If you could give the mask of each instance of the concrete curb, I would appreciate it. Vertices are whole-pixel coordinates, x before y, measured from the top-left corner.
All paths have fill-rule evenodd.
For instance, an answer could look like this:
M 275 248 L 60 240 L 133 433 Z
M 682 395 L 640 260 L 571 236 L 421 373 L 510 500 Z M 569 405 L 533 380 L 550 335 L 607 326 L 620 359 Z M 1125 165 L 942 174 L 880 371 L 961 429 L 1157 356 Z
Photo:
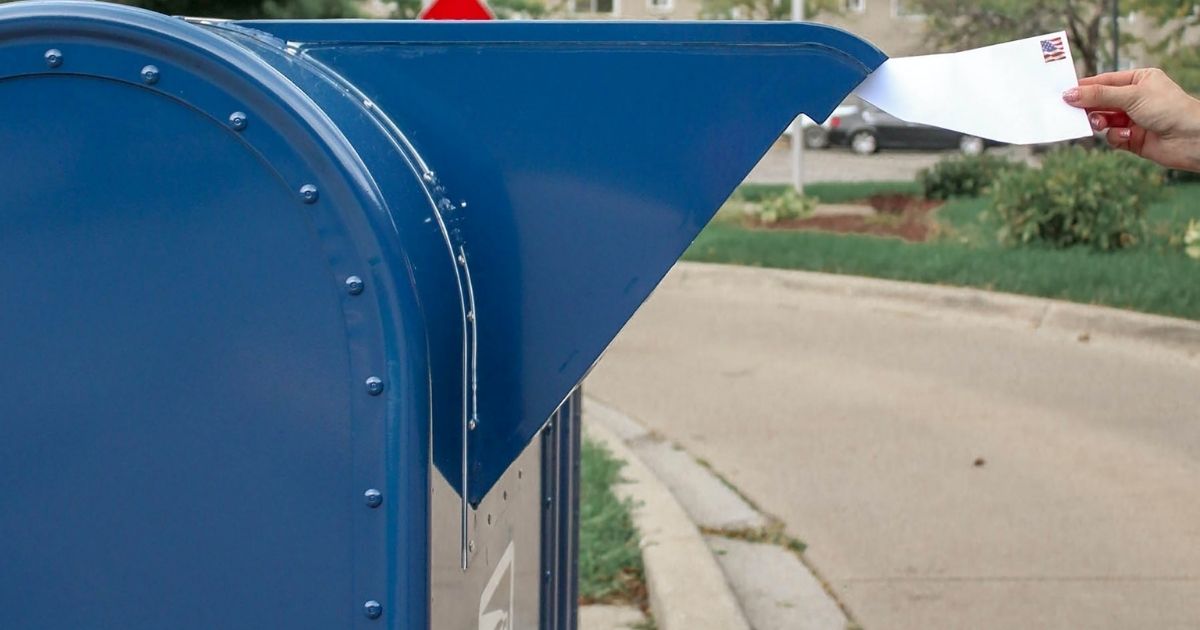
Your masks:
M 712 470 L 702 465 L 685 451 L 647 430 L 634 419 L 601 401 L 584 396 L 585 426 L 609 434 L 674 498 L 692 524 L 692 529 L 700 528 L 709 553 L 724 575 L 724 581 L 742 615 L 757 630 L 845 630 L 853 626 L 849 613 L 803 556 L 786 547 L 773 531 L 783 524 L 759 511 Z M 689 585 L 693 577 L 690 573 L 674 572 L 666 577 Z M 651 598 L 655 595 L 655 585 L 650 584 Z M 651 560 L 648 556 L 645 562 L 649 573 Z
M 584 431 L 589 437 L 603 445 L 616 457 L 627 462 L 621 473 L 628 483 L 619 484 L 613 489 L 620 498 L 629 498 L 636 506 L 632 517 L 642 536 L 641 544 L 651 609 L 657 628 L 664 630 L 751 630 L 749 625 L 722 571 L 697 528 L 670 491 L 616 433 L 600 422 L 588 422 L 588 402 L 585 398 Z
M 767 284 L 790 290 L 876 300 L 950 313 L 1001 320 L 1029 327 L 1037 331 L 1083 339 L 1119 341 L 1167 351 L 1195 361 L 1200 355 L 1200 322 L 1091 305 L 968 288 L 931 285 L 835 274 L 708 263 L 680 262 L 668 278 L 680 284 L 705 283 L 733 288 Z

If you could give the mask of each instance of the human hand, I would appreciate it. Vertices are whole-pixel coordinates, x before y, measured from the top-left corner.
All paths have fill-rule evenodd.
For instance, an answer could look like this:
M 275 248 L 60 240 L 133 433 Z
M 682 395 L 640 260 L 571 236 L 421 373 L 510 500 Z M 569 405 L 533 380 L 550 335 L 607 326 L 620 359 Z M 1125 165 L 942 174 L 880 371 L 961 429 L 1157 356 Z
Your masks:
M 1079 87 L 1067 90 L 1062 97 L 1068 104 L 1087 110 L 1093 129 L 1107 131 L 1107 141 L 1115 148 L 1129 151 L 1167 167 L 1200 172 L 1200 102 L 1188 94 L 1159 69 L 1135 69 L 1125 71 L 1106 73 L 1080 79 Z

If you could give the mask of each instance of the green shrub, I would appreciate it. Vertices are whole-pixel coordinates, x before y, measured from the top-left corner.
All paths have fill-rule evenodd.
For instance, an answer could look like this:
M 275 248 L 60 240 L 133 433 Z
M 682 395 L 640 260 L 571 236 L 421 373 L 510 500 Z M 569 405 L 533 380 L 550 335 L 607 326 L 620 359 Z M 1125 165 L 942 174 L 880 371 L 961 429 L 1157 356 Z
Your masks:
M 1040 169 L 1013 170 L 1001 175 L 996 182 L 992 207 L 1001 224 L 1001 240 L 1009 244 L 1044 243 L 1057 247 L 1087 245 L 1099 250 L 1113 250 L 1130 246 L 1142 239 L 1148 204 L 1161 195 L 1162 169 L 1127 153 L 1114 151 L 1090 151 L 1074 147 L 1047 154 Z
M 1184 235 L 1183 242 L 1187 256 L 1194 259 L 1200 260 L 1200 222 L 1194 219 L 1189 222 Z
M 752 203 L 759 203 L 765 199 L 782 193 L 786 190 L 791 188 L 789 184 L 782 184 L 744 183 L 739 185 L 731 197 L 731 199 Z
M 1164 179 L 1167 183 L 1174 184 L 1179 184 L 1200 183 L 1200 173 L 1174 169 L 1168 169 L 1164 175 Z
M 977 197 L 987 192 L 1000 174 L 1013 170 L 1024 170 L 1026 165 L 1002 157 L 986 154 L 972 156 L 957 156 L 943 159 L 930 168 L 921 170 L 917 176 L 924 195 L 928 199 L 947 199 L 955 197 Z
M 798 194 L 790 188 L 776 195 L 764 197 L 760 203 L 757 218 L 762 224 L 772 224 L 777 222 L 797 219 L 806 217 L 812 214 L 816 206 L 816 199 Z

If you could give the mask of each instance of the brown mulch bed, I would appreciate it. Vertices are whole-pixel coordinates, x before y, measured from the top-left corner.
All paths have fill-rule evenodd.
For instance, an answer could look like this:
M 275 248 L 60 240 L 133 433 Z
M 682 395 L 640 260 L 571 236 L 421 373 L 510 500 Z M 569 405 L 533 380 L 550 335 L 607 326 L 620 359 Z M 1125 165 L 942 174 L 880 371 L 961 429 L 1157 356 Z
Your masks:
M 931 217 L 941 202 L 903 194 L 877 194 L 865 199 L 865 203 L 875 209 L 878 214 L 871 216 L 841 215 L 813 217 L 781 221 L 769 225 L 759 224 L 754 226 L 764 229 L 811 230 L 896 237 L 912 242 L 922 242 L 934 236 L 938 227 Z

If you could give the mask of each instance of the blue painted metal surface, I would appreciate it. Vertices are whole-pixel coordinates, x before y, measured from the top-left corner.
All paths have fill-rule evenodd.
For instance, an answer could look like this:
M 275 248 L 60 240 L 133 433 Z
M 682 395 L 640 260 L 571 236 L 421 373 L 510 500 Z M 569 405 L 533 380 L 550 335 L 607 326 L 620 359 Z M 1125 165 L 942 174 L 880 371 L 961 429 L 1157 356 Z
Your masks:
M 368 627 L 364 602 L 383 600 L 388 627 L 426 626 L 428 548 L 420 543 L 427 521 L 428 469 L 418 464 L 428 457 L 429 380 L 425 326 L 407 266 L 424 252 L 418 243 L 402 247 L 383 198 L 396 205 L 425 202 L 417 176 L 409 171 L 407 188 L 373 176 L 349 140 L 369 132 L 331 119 L 361 117 L 361 107 L 298 66 L 279 48 L 248 39 L 238 42 L 177 19 L 96 3 L 34 3 L 0 6 L 0 190 L 0 346 L 0 417 L 5 438 L 0 441 L 0 627 L 9 628 L 299 628 Z M 368 279 L 365 292 L 355 297 L 342 286 L 351 273 Z M 364 505 L 363 492 L 382 487 L 386 501 L 376 510 Z M 385 396 L 369 396 L 364 381 L 374 374 L 386 382 Z M 316 203 L 306 204 L 299 191 L 311 183 L 321 191 Z M 247 113 L 246 129 L 236 131 L 228 119 L 235 110 Z M 158 82 L 146 84 L 141 72 L 148 63 L 159 68 Z M 59 65 L 44 62 L 47 49 L 61 51 Z M 391 172 L 404 161 L 386 159 Z
M 819 25 L 779 23 L 542 23 L 266 22 L 245 24 L 298 44 L 301 53 L 338 71 L 390 115 L 436 171 L 455 201 L 468 202 L 456 226 L 472 264 L 478 328 L 478 429 L 471 434 L 468 452 L 471 501 L 477 501 L 578 381 L 711 216 L 795 116 L 801 112 L 822 120 L 884 57 L 876 48 L 843 31 Z M 436 419 L 435 460 L 444 472 L 460 467 L 459 424 Z
M 96 2 L 51 1 L 0 5 L 0 317 L 0 628 L 429 627 L 430 460 L 462 492 L 462 543 L 472 509 L 545 423 L 705 222 L 798 111 L 821 118 L 884 58 L 875 48 L 839 30 L 794 24 L 194 22 Z M 554 624 L 570 626 L 568 580 L 556 580 Z M 541 514 L 515 515 L 537 528 Z
M 565 630 L 577 627 L 578 593 L 579 532 L 582 399 L 582 390 L 577 388 L 558 409 L 542 431 L 543 455 L 543 489 L 541 499 L 543 504 L 541 573 L 547 586 L 541 601 L 541 621 L 544 630 Z

